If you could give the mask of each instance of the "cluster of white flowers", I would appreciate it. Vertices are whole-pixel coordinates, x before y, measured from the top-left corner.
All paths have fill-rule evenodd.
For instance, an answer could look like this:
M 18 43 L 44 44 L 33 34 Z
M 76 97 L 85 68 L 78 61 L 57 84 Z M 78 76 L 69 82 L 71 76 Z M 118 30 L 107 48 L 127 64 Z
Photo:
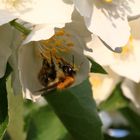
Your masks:
M 97 74 L 93 73 L 90 74 L 90 80 L 93 86 L 94 96 L 98 104 L 108 97 L 118 82 L 122 81 L 122 89 L 125 96 L 131 100 L 138 107 L 140 107 L 140 96 L 135 92 L 138 90 L 140 79 L 140 45 L 140 18 L 139 20 L 140 12 L 140 0 L 50 0 L 0 0 L 0 75 L 0 79 L 4 76 L 6 68 L 7 62 L 13 67 L 12 82 L 15 93 L 19 93 L 21 89 L 24 97 L 30 99 L 35 100 L 41 95 L 43 91 L 55 88 L 62 89 L 79 84 L 88 77 L 90 70 L 90 64 L 87 58 L 87 56 L 106 68 L 107 69 L 108 75 Z M 20 21 L 20 24 L 26 23 L 29 24 L 32 30 L 29 34 L 25 36 L 20 32 L 15 29 L 9 24 L 14 21 Z

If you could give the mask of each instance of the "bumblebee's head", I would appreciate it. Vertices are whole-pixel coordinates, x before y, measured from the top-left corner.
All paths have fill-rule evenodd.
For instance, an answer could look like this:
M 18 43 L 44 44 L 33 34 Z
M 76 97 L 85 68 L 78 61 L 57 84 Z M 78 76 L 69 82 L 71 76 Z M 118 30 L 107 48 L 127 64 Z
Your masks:
M 66 75 L 71 76 L 75 75 L 76 73 L 76 72 L 72 66 L 70 65 L 66 65 L 68 64 L 64 65 L 63 64 L 62 69 L 63 71 Z

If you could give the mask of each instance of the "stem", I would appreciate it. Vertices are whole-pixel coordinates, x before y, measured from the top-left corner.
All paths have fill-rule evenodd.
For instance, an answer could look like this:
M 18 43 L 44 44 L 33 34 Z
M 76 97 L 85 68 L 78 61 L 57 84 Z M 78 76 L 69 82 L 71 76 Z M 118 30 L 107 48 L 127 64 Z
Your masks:
M 12 26 L 21 32 L 25 35 L 28 35 L 31 31 L 32 30 L 28 29 L 21 24 L 17 22 L 15 21 L 17 20 L 14 20 L 10 22 L 11 27 Z

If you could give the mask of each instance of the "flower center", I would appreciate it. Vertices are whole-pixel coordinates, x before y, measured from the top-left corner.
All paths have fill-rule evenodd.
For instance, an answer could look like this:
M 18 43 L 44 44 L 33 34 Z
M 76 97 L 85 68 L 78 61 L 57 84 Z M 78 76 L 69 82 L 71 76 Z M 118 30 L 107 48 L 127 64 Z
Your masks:
M 112 3 L 113 0 L 103 0 L 108 3 Z
M 21 0 L 6 0 L 5 3 L 10 6 L 16 7 L 20 2 L 21 4 Z
M 90 81 L 94 88 L 96 88 L 100 87 L 103 81 L 99 76 L 93 75 L 95 76 L 91 76 L 90 79 Z
M 122 52 L 120 53 L 115 53 L 114 56 L 121 59 L 127 59 L 133 52 L 133 47 L 134 49 L 133 44 L 133 39 L 132 35 L 131 35 L 127 44 L 123 47 L 122 48 Z
M 33 0 L 4 0 L 2 1 L 6 8 L 10 10 L 16 10 L 20 11 L 27 10 L 29 8 L 33 7 Z M 35 1 L 34 2 L 35 4 Z
M 68 33 L 63 30 L 65 29 L 60 29 L 56 31 L 54 36 L 47 40 L 43 40 L 39 42 L 39 48 L 40 54 L 42 58 L 42 67 L 38 75 L 38 78 L 40 82 L 45 88 L 41 89 L 40 91 L 46 90 L 48 91 L 53 89 L 57 89 L 61 90 L 66 88 L 72 85 L 75 81 L 75 76 L 77 71 L 75 68 L 74 60 L 74 56 L 72 55 L 73 56 L 73 60 L 72 63 L 67 61 L 64 57 L 63 55 L 66 53 L 69 53 L 70 50 L 74 45 L 70 38 L 71 38 L 71 35 Z
M 51 39 L 45 40 L 40 41 L 40 49 L 41 55 L 44 55 L 42 56 L 48 59 L 50 59 L 50 51 L 53 56 L 60 55 L 62 54 L 60 53 L 65 53 L 69 52 L 69 50 L 73 48 L 74 44 L 71 39 L 71 35 L 68 33 L 64 31 L 66 30 L 62 29 L 60 29 L 56 31 L 55 35 L 50 38 Z

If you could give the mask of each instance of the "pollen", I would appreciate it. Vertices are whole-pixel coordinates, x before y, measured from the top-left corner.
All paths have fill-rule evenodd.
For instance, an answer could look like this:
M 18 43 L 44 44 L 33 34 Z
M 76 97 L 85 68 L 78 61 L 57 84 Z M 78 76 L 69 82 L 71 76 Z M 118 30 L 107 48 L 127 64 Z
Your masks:
M 61 36 L 65 35 L 65 33 L 64 29 L 59 29 L 61 30 L 57 31 L 55 35 L 57 36 Z
M 71 36 L 67 36 L 67 32 L 63 29 L 58 29 L 60 30 L 57 30 L 53 36 L 49 39 L 48 40 L 44 40 L 40 41 L 40 50 L 41 54 L 45 57 L 47 57 L 50 52 L 52 52 L 52 55 L 56 55 L 62 53 L 60 52 L 67 53 L 68 53 L 73 46 L 74 48 L 74 44 L 71 38 Z
M 122 54 L 128 53 L 132 52 L 133 48 L 133 39 L 132 34 L 130 37 L 127 45 L 123 47 Z
M 57 89 L 62 90 L 68 87 L 74 83 L 75 79 L 72 77 L 69 76 L 65 77 L 65 80 L 57 85 Z
M 70 42 L 69 43 L 68 41 L 67 46 L 70 47 L 74 46 L 74 43 Z

